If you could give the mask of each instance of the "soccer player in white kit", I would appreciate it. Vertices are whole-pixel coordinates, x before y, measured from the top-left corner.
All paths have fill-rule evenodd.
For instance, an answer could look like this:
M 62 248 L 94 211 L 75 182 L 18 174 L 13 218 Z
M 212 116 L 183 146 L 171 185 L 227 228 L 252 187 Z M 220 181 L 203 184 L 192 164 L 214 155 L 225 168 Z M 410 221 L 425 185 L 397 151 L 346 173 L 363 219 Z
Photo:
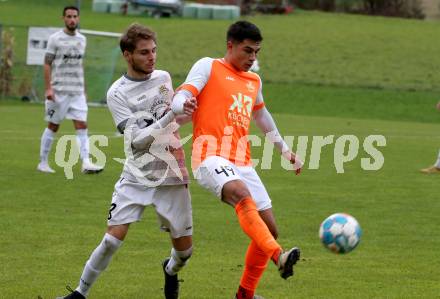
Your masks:
M 47 173 L 52 173 L 56 172 L 48 165 L 48 156 L 52 146 L 53 141 L 63 119 L 67 118 L 73 120 L 74 127 L 76 130 L 77 140 L 80 150 L 80 156 L 82 160 L 82 173 L 100 173 L 104 168 L 92 164 L 89 159 L 89 142 L 87 124 L 87 113 L 88 109 L 85 95 L 83 67 L 82 63 L 85 52 L 86 44 L 86 37 L 77 31 L 79 20 L 79 8 L 72 6 L 66 6 L 63 10 L 63 19 L 65 24 L 65 28 L 53 34 L 49 38 L 45 57 L 44 70 L 45 85 L 46 87 L 45 94 L 46 98 L 45 105 L 45 119 L 48 123 L 48 127 L 44 131 L 41 138 L 40 155 L 40 162 L 37 167 L 37 170 Z
M 176 117 L 169 107 L 173 96 L 173 89 L 170 76 L 166 71 L 155 70 L 156 54 L 156 34 L 148 28 L 138 24 L 132 24 L 121 38 L 120 47 L 128 66 L 128 72 L 112 84 L 107 94 L 107 102 L 118 130 L 124 134 L 126 155 L 127 159 L 121 177 L 116 183 L 108 218 L 108 226 L 102 242 L 92 253 L 85 266 L 77 288 L 64 298 L 86 298 L 91 287 L 102 271 L 106 269 L 113 255 L 122 244 L 130 224 L 140 220 L 146 206 L 154 206 L 162 229 L 170 233 L 172 244 L 171 255 L 162 264 L 165 277 L 164 295 L 166 299 L 178 298 L 179 284 L 176 273 L 186 264 L 192 253 L 192 211 L 190 195 L 188 189 L 188 172 L 185 166 L 185 159 L 178 132 L 176 121 L 183 123 L 185 118 L 189 121 L 189 117 L 196 107 L 194 98 L 185 102 L 183 116 Z M 112 298 L 117 298 L 116 293 Z
M 434 165 L 431 166 L 420 170 L 422 173 L 429 174 L 440 174 L 440 151 L 439 151 L 437 159 Z M 440 103 L 439 101 L 436 107 L 439 111 L 440 109 Z

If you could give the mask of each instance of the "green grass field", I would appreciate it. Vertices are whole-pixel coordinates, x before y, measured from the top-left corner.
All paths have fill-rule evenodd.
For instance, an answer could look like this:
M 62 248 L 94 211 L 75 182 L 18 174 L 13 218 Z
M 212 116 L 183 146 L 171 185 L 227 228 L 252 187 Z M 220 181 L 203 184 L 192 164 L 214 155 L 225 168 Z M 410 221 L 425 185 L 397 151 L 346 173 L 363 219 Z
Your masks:
M 361 139 L 370 134 L 383 134 L 387 140 L 387 146 L 381 149 L 386 160 L 381 171 L 369 172 L 360 169 L 360 158 L 367 156 L 362 150 L 354 161 L 347 163 L 344 174 L 336 174 L 333 162 L 333 145 L 323 149 L 320 170 L 305 170 L 299 177 L 279 168 L 279 159 L 274 159 L 272 170 L 258 170 L 272 197 L 280 231 L 280 242 L 286 246 L 299 245 L 303 251 L 303 257 L 294 279 L 286 281 L 280 279 L 274 267 L 269 267 L 259 288 L 259 293 L 267 298 L 436 298 L 440 291 L 438 280 L 440 273 L 436 250 L 440 246 L 437 217 L 440 207 L 436 190 L 438 177 L 421 175 L 416 170 L 431 163 L 436 154 L 439 124 L 304 116 L 289 114 L 275 114 L 280 128 L 287 135 L 301 136 L 354 134 Z M 95 108 L 90 111 L 91 134 L 103 134 L 109 137 L 109 146 L 102 149 L 108 158 L 105 171 L 97 176 L 80 175 L 78 167 L 74 172 L 74 180 L 66 180 L 60 167 L 55 175 L 44 175 L 35 171 L 38 156 L 39 138 L 43 124 L 40 118 L 43 108 L 39 105 L 19 105 L 1 104 L 3 145 L 0 149 L 2 164 L 0 177 L 2 205 L 0 221 L 2 229 L 1 271 L 0 278 L 1 298 L 51 298 L 62 292 L 65 284 L 75 286 L 84 263 L 104 233 L 107 211 L 114 184 L 122 167 L 111 158 L 123 158 L 122 139 L 113 137 L 113 130 L 109 112 L 103 108 Z M 195 184 L 191 184 L 195 226 L 195 253 L 190 263 L 181 276 L 184 281 L 182 288 L 182 298 L 231 298 L 240 276 L 247 239 L 240 231 L 232 209 L 218 202 L 215 197 Z M 161 298 L 162 279 L 160 261 L 168 254 L 168 236 L 158 230 L 154 213 L 148 209 L 142 222 L 133 226 L 125 244 L 91 293 L 93 298 L 126 298 Z M 338 256 L 326 251 L 320 244 L 317 235 L 319 223 L 328 215 L 340 211 L 350 213 L 357 217 L 364 231 L 360 247 L 348 255 Z M 70 123 L 65 123 L 60 134 L 73 133 Z M 258 158 L 262 151 L 256 147 L 254 154 Z M 189 133 L 189 128 L 184 128 L 182 135 Z
M 334 143 L 323 148 L 319 170 L 309 170 L 310 139 L 304 172 L 299 176 L 282 169 L 275 153 L 272 170 L 257 169 L 271 196 L 280 232 L 279 242 L 286 247 L 300 246 L 303 254 L 294 278 L 286 281 L 280 279 L 274 266 L 269 265 L 257 292 L 268 299 L 305 298 L 440 298 L 439 222 L 440 204 L 438 192 L 438 176 L 421 175 L 417 170 L 433 163 L 440 147 L 439 114 L 434 108 L 439 99 L 440 82 L 437 70 L 440 60 L 438 53 L 440 29 L 438 23 L 393 19 L 300 12 L 289 16 L 256 16 L 249 18 L 262 27 L 265 39 L 260 57 L 266 102 L 283 134 L 293 136 L 320 136 L 352 134 L 358 137 L 361 145 L 357 158 L 345 165 L 345 173 L 337 175 L 334 164 Z M 91 108 L 89 114 L 90 135 L 107 135 L 110 144 L 101 148 L 107 158 L 105 172 L 95 176 L 81 175 L 78 164 L 74 170 L 74 180 L 66 180 L 61 167 L 54 176 L 36 172 L 41 134 L 44 126 L 42 105 L 0 100 L 0 204 L 0 299 L 51 298 L 66 293 L 64 285 L 76 286 L 84 264 L 104 233 L 113 187 L 123 167 L 113 158 L 123 158 L 123 142 L 116 132 L 107 108 Z M 239 282 L 248 239 L 240 230 L 232 209 L 193 182 L 190 187 L 193 200 L 194 226 L 194 256 L 181 274 L 183 299 L 232 298 Z M 162 298 L 162 271 L 160 263 L 169 253 L 170 246 L 167 234 L 160 232 L 153 210 L 147 208 L 143 221 L 132 226 L 125 243 L 91 291 L 90 298 L 115 298 L 119 299 Z M 170 70 L 177 85 L 181 83 L 192 62 L 202 56 L 221 56 L 223 52 L 223 34 L 228 21 L 158 20 L 96 14 L 90 11 L 91 1 L 82 1 L 84 8 L 82 19 L 84 29 L 119 31 L 135 20 L 151 25 L 160 33 L 159 67 Z M 358 219 L 364 232 L 360 246 L 351 254 L 338 256 L 324 249 L 318 239 L 319 223 L 334 212 L 348 212 Z M 60 25 L 58 17 L 61 5 L 56 0 L 25 1 L 0 1 L 0 23 L 23 25 Z M 362 149 L 362 142 L 367 135 L 384 135 L 388 144 L 381 149 L 386 161 L 380 171 L 366 171 L 361 168 L 361 158 L 369 157 Z M 58 135 L 75 134 L 70 122 L 65 121 Z M 27 18 L 20 18 L 26 6 L 33 11 Z M 254 147 L 254 158 L 261 158 L 262 149 Z M 181 136 L 187 136 L 191 131 L 189 126 L 182 128 Z

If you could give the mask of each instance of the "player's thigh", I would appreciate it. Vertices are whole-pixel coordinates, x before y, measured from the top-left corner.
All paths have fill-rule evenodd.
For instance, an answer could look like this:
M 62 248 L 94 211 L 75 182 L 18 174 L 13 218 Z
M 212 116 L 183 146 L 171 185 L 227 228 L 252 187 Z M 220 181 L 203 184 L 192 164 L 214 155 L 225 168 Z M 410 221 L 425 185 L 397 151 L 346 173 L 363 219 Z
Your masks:
M 172 239 L 188 236 L 192 236 L 193 230 L 192 210 L 191 199 L 187 185 L 168 185 L 164 186 L 159 186 L 155 188 L 154 195 L 154 205 L 159 222 L 160 228 L 165 231 L 169 232 Z
M 133 222 L 140 221 L 144 210 L 146 206 L 152 203 L 154 193 L 153 189 L 134 182 L 131 182 L 122 177 L 115 185 L 114 191 L 111 204 L 108 215 L 108 226 L 112 226 L 132 223 Z
M 248 188 L 252 197 L 256 204 L 258 212 L 272 208 L 272 203 L 267 191 L 263 183 L 254 168 L 249 166 L 250 167 L 238 167 L 239 174 L 244 182 Z
M 82 94 L 78 94 L 80 95 L 72 95 L 71 97 L 70 104 L 67 111 L 66 116 L 67 119 L 75 120 L 77 121 L 86 122 L 87 118 L 88 108 L 85 96 Z
M 194 172 L 194 176 L 197 181 L 201 186 L 215 194 L 218 198 L 222 199 L 222 194 L 223 188 L 227 183 L 232 182 L 237 180 L 241 180 L 239 173 L 236 166 L 229 161 L 221 157 L 215 156 L 211 156 L 206 158 Z
M 59 125 L 66 116 L 68 108 L 69 108 L 69 102 L 66 98 L 65 95 L 57 95 L 59 94 L 55 95 L 55 100 L 45 100 L 45 121 L 58 125 Z

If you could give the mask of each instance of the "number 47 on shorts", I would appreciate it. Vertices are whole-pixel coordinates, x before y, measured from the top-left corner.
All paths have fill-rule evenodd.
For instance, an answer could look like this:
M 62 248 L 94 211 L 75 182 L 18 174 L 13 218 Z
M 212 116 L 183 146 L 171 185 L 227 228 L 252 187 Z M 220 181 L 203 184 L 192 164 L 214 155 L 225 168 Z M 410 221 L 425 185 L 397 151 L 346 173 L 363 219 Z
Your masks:
M 219 168 L 215 169 L 215 172 L 220 175 L 220 174 L 224 174 L 227 177 L 229 177 L 231 173 L 231 175 L 235 175 L 235 173 L 232 167 L 228 166 L 220 166 Z

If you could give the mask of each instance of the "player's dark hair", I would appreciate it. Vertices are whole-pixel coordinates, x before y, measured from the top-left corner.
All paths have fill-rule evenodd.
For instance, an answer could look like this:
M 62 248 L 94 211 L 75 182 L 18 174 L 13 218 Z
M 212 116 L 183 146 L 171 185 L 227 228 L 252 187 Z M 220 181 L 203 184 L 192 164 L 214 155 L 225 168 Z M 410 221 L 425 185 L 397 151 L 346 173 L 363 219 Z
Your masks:
M 237 21 L 230 26 L 227 32 L 227 36 L 226 37 L 227 41 L 237 42 L 239 43 L 246 39 L 249 39 L 256 42 L 260 42 L 264 39 L 263 38 L 259 29 L 256 25 L 247 21 Z
M 66 14 L 66 11 L 69 10 L 76 10 L 78 14 L 79 17 L 80 13 L 80 12 L 78 7 L 74 6 L 65 6 L 63 10 L 63 16 L 67 15 Z
M 149 28 L 145 26 L 141 25 L 137 23 L 133 23 L 128 27 L 126 31 L 122 36 L 120 40 L 120 48 L 122 52 L 127 51 L 131 53 L 134 51 L 139 40 L 145 39 L 146 40 L 152 40 L 156 43 L 156 33 Z

